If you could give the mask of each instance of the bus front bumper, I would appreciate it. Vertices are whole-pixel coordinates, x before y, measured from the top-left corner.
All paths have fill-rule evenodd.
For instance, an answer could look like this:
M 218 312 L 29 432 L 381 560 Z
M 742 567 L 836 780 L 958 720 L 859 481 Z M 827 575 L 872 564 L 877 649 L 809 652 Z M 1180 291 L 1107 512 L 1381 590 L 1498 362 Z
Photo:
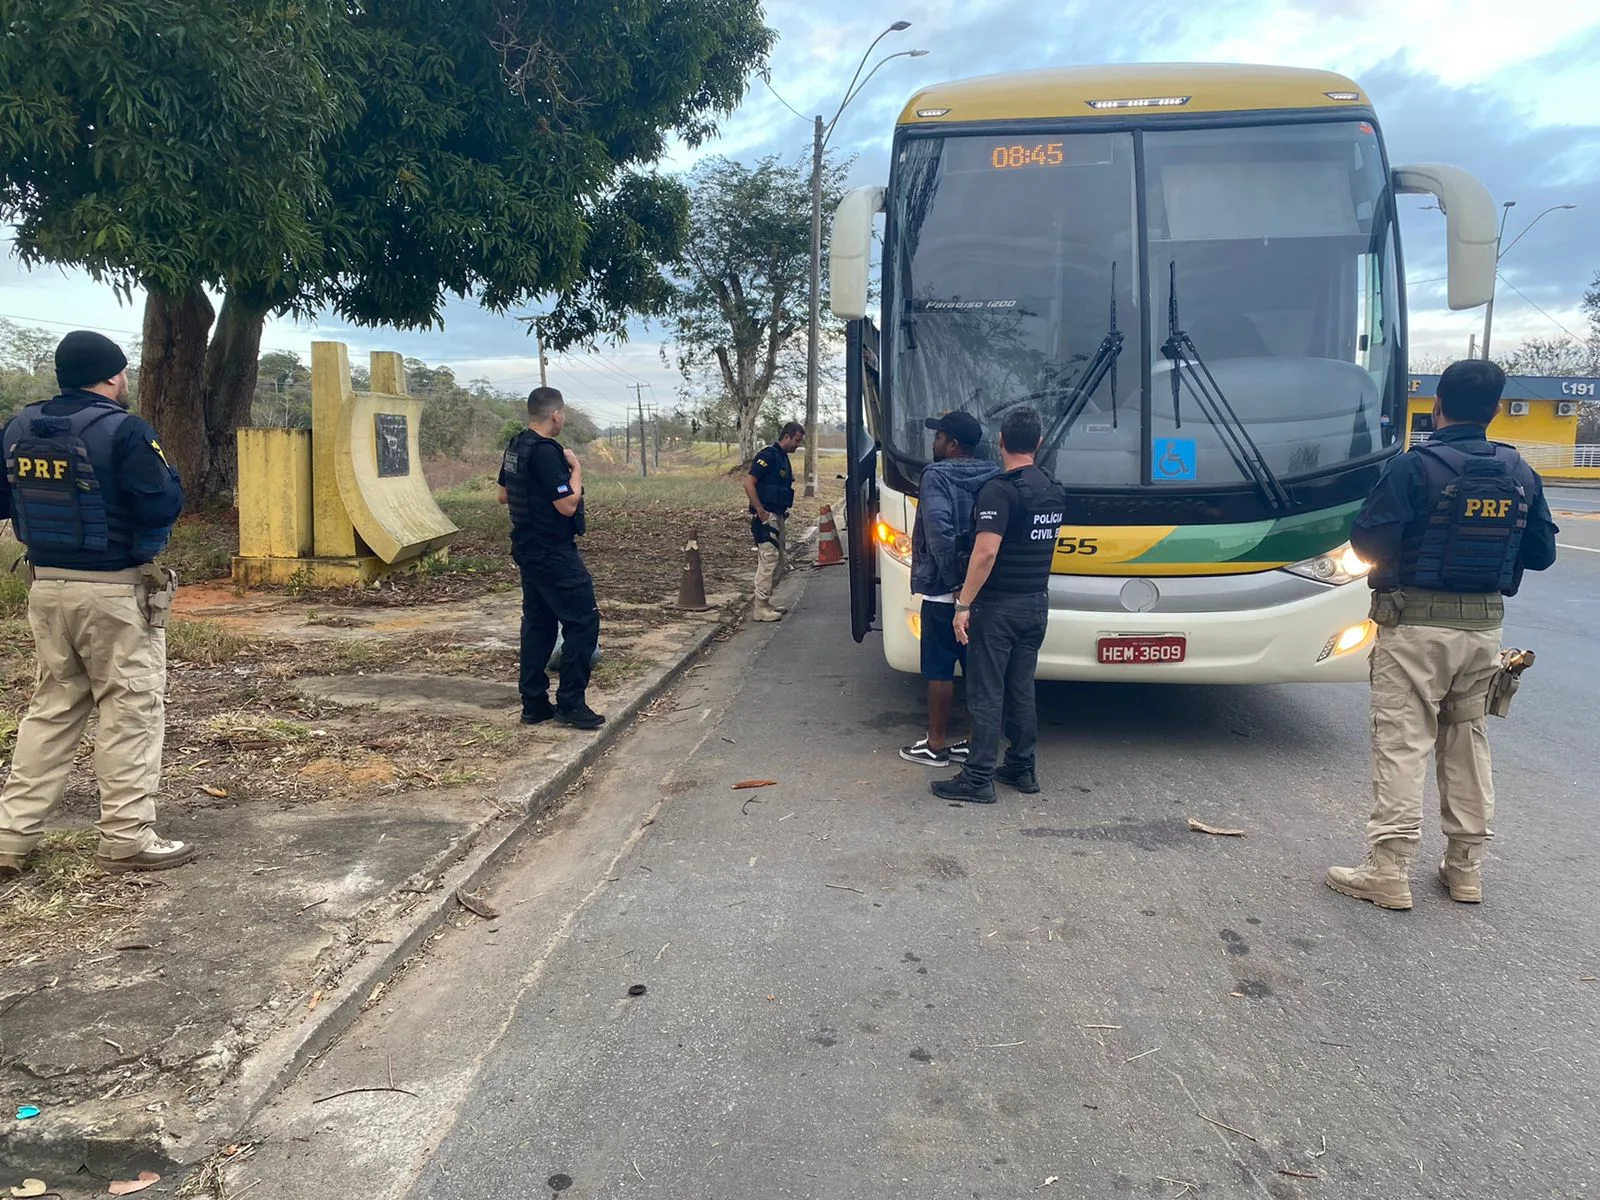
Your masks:
M 1038 679 L 1209 684 L 1366 681 L 1374 627 L 1367 620 L 1369 591 L 1359 583 L 1319 590 L 1303 598 L 1266 607 L 1246 607 L 1225 611 L 1136 613 L 1070 609 L 1057 577 L 1045 641 L 1038 660 Z M 886 554 L 880 554 L 881 615 L 886 661 L 897 670 L 915 673 L 920 670 L 920 597 L 910 594 L 908 569 Z M 1102 662 L 1102 642 L 1106 640 L 1108 658 L 1126 654 L 1127 638 L 1162 638 L 1163 654 L 1173 654 L 1176 638 L 1182 638 L 1182 661 Z M 1218 588 L 1228 586 L 1227 578 L 1217 578 Z

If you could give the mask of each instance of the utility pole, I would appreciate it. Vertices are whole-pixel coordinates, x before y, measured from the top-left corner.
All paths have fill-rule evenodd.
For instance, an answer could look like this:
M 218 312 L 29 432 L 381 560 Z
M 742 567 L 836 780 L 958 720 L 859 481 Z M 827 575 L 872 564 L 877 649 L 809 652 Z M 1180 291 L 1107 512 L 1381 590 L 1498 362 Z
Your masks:
M 825 134 L 824 121 L 820 114 L 815 117 L 811 180 L 809 303 L 806 390 L 806 430 L 803 496 L 815 497 L 817 481 L 816 468 L 818 404 L 821 239 L 822 176 Z
M 1490 356 L 1490 341 L 1498 278 L 1498 262 L 1509 251 L 1546 216 L 1555 211 L 1570 211 L 1577 206 L 1569 203 L 1552 206 L 1541 212 L 1526 225 L 1509 246 L 1501 247 L 1507 217 L 1511 208 L 1516 206 L 1517 201 L 1505 201 L 1502 206 L 1502 214 L 1496 245 L 1496 275 L 1489 300 L 1486 306 L 1483 337 L 1482 356 L 1486 361 Z
M 548 364 L 542 341 L 542 335 L 535 333 L 539 364 L 540 387 L 548 387 L 547 368 Z
M 639 441 L 640 449 L 640 458 L 641 478 L 647 477 L 647 456 L 645 442 L 645 420 L 642 402 L 642 391 L 643 385 L 636 383 L 635 387 L 641 436 Z

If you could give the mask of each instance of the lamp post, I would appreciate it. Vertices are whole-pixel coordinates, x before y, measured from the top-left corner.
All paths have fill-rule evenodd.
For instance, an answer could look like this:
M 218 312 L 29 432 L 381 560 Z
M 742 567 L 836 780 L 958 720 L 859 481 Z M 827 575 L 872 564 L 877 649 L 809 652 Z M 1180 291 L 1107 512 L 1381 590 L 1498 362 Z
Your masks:
M 1571 210 L 1577 207 L 1573 204 L 1554 205 L 1538 214 L 1513 240 L 1511 244 L 1501 248 L 1506 221 L 1510 209 L 1518 203 L 1514 200 L 1503 202 L 1501 219 L 1497 240 L 1496 275 L 1486 307 L 1482 343 L 1482 358 L 1487 361 L 1490 356 L 1490 344 L 1498 276 L 1498 262 L 1507 253 L 1544 217 L 1555 211 Z
M 881 59 L 863 79 L 862 71 L 878 43 L 890 33 L 903 31 L 911 25 L 900 19 L 884 29 L 867 48 L 833 118 L 825 124 L 820 114 L 814 118 L 814 137 L 811 179 L 811 228 L 806 396 L 806 436 L 803 495 L 809 497 L 817 495 L 817 451 L 822 196 L 822 177 L 825 147 L 844 110 L 884 64 L 898 57 L 920 57 L 927 54 L 926 50 L 901 51 Z

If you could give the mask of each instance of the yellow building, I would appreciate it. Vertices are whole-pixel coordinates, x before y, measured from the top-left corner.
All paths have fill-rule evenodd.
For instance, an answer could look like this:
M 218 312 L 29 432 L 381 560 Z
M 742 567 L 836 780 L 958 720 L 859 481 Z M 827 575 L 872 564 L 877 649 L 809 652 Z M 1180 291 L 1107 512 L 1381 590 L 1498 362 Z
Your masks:
M 1509 376 L 1500 412 L 1488 429 L 1490 439 L 1515 445 L 1532 465 L 1544 475 L 1556 478 L 1600 478 L 1600 447 L 1578 445 L 1579 413 L 1583 403 L 1600 403 L 1600 378 Z M 1410 377 L 1407 431 L 1407 446 L 1426 440 L 1432 434 L 1438 375 L 1419 375 Z

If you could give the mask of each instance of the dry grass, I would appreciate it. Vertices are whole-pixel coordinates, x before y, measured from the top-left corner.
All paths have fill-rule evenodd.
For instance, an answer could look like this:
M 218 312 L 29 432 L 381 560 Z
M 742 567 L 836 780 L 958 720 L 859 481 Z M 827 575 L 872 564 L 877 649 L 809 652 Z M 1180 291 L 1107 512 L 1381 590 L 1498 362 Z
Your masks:
M 83 950 L 107 941 L 121 927 L 115 919 L 132 908 L 124 901 L 140 886 L 121 876 L 106 875 L 93 863 L 98 836 L 93 830 L 70 830 L 47 835 L 28 860 L 24 874 L 0 892 L 0 965 L 12 965 L 26 959 L 70 949 Z

